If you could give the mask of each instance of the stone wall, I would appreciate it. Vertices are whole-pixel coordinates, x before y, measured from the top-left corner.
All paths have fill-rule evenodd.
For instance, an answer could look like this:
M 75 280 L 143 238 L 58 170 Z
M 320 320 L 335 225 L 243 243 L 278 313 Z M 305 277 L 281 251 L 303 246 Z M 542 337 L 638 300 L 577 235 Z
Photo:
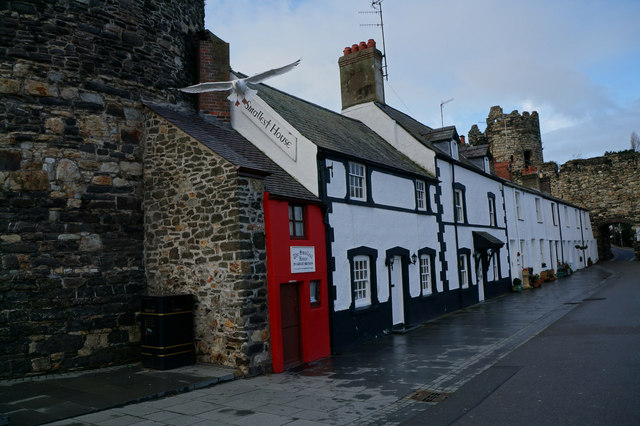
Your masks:
M 143 98 L 172 103 L 183 101 L 167 89 L 194 82 L 194 33 L 204 29 L 204 0 L 167 2 L 159 0 L 133 1 L 60 0 L 51 2 L 21 0 L 0 2 L 0 289 L 0 377 L 10 377 L 127 362 L 138 358 L 139 331 L 135 316 L 139 308 L 138 297 L 146 288 L 143 264 L 142 166 L 143 144 Z
M 572 160 L 564 164 L 560 168 L 553 162 L 545 163 L 542 169 L 543 175 L 550 177 L 551 181 L 552 194 L 589 210 L 594 234 L 599 243 L 599 255 L 601 259 L 609 259 L 609 244 L 608 231 L 601 228 L 613 223 L 621 222 L 630 223 L 640 227 L 640 153 L 628 151 L 593 158 Z M 640 244 L 636 243 L 636 258 L 640 260 Z
M 271 364 L 270 354 L 267 297 L 266 252 L 264 228 L 264 214 L 262 200 L 264 189 L 263 180 L 239 176 L 236 167 L 165 120 L 150 112 L 147 122 L 144 179 L 147 190 L 144 203 L 146 272 L 150 294 L 170 294 L 191 293 L 196 300 L 195 319 L 196 350 L 198 361 L 216 363 L 234 367 L 240 375 L 253 375 L 266 372 Z
M 530 113 L 525 111 L 520 115 L 517 110 L 505 115 L 501 106 L 492 106 L 486 120 L 487 126 L 484 132 L 480 132 L 477 125 L 473 125 L 468 135 L 470 145 L 488 144 L 499 169 L 501 164 L 508 164 L 512 180 L 517 183 L 522 184 L 522 175 L 525 167 L 543 165 L 543 159 L 542 146 L 538 113 L 534 111 Z M 525 163 L 525 151 L 529 152 L 528 164 Z

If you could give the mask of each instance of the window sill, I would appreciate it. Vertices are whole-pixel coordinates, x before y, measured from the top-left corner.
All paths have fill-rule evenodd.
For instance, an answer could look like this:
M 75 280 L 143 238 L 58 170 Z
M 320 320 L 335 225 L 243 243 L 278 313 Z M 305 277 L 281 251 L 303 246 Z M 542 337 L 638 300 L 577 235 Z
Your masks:
M 352 309 L 352 315 L 356 316 L 369 313 L 374 312 L 378 310 L 378 304 L 374 305 L 363 306 Z

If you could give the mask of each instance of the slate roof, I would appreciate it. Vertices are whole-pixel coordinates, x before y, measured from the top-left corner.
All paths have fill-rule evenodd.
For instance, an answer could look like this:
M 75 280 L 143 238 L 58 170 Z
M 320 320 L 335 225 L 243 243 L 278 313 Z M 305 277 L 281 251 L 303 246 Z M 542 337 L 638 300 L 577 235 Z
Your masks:
M 433 175 L 419 166 L 406 156 L 394 148 L 372 130 L 363 123 L 280 91 L 264 84 L 253 86 L 258 89 L 258 96 L 262 99 L 305 137 L 322 149 L 354 158 L 361 159 L 370 163 L 423 176 L 434 178 Z
M 181 112 L 156 104 L 146 103 L 145 105 L 157 114 L 197 140 L 217 154 L 236 166 L 240 171 L 264 177 L 265 189 L 273 195 L 288 198 L 320 203 L 319 199 L 251 143 L 236 131 L 221 124 L 217 124 L 205 120 L 194 113 Z
M 477 158 L 486 156 L 490 156 L 489 151 L 489 145 L 485 144 L 483 145 L 478 145 L 474 146 L 470 145 L 466 145 L 459 148 L 459 152 L 467 158 Z
M 388 105 L 375 102 L 378 108 L 379 108 L 421 143 L 436 152 L 451 158 L 450 154 L 439 147 L 438 144 L 444 142 L 448 142 L 453 139 L 459 141 L 459 136 L 455 126 L 447 126 L 440 128 L 432 128 L 421 123 L 404 113 L 403 113 Z M 462 148 L 459 146 L 459 162 L 467 166 L 482 170 L 475 164 L 467 159 Z

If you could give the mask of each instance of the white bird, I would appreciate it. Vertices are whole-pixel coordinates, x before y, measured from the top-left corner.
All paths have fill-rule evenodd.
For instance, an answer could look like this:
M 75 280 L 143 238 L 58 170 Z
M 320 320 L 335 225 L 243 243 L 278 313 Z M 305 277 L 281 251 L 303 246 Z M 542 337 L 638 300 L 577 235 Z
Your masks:
M 255 75 L 250 77 L 219 82 L 206 82 L 178 89 L 187 93 L 201 93 L 206 92 L 232 90 L 228 99 L 235 102 L 236 107 L 240 104 L 240 100 L 246 104 L 258 92 L 248 87 L 246 83 L 259 83 L 265 80 L 287 72 L 291 70 L 299 64 L 301 60 L 299 58 L 297 61 L 279 68 L 272 69 Z

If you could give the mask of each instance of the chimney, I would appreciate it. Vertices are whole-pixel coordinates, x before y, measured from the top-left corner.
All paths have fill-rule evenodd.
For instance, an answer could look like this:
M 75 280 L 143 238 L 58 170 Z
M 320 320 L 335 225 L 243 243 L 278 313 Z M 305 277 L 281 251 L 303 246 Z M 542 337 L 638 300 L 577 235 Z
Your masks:
M 461 135 L 459 136 L 461 145 L 466 145 L 466 137 L 463 135 Z
M 230 81 L 229 44 L 220 39 L 207 30 L 197 35 L 198 52 L 199 82 L 224 81 Z M 230 103 L 228 99 L 229 91 L 217 91 L 198 94 L 198 108 L 201 114 L 213 116 L 222 121 L 226 122 L 230 122 Z
M 364 41 L 345 48 L 343 51 L 343 56 L 339 58 L 338 62 L 340 70 L 340 74 L 342 105 L 343 110 L 352 106 L 373 101 L 385 104 L 384 93 L 384 88 L 382 72 L 382 53 L 376 48 L 376 44 L 373 39 L 369 39 L 366 43 Z
M 541 180 L 536 167 L 530 166 L 522 170 L 522 185 L 526 187 L 540 191 L 541 189 Z

